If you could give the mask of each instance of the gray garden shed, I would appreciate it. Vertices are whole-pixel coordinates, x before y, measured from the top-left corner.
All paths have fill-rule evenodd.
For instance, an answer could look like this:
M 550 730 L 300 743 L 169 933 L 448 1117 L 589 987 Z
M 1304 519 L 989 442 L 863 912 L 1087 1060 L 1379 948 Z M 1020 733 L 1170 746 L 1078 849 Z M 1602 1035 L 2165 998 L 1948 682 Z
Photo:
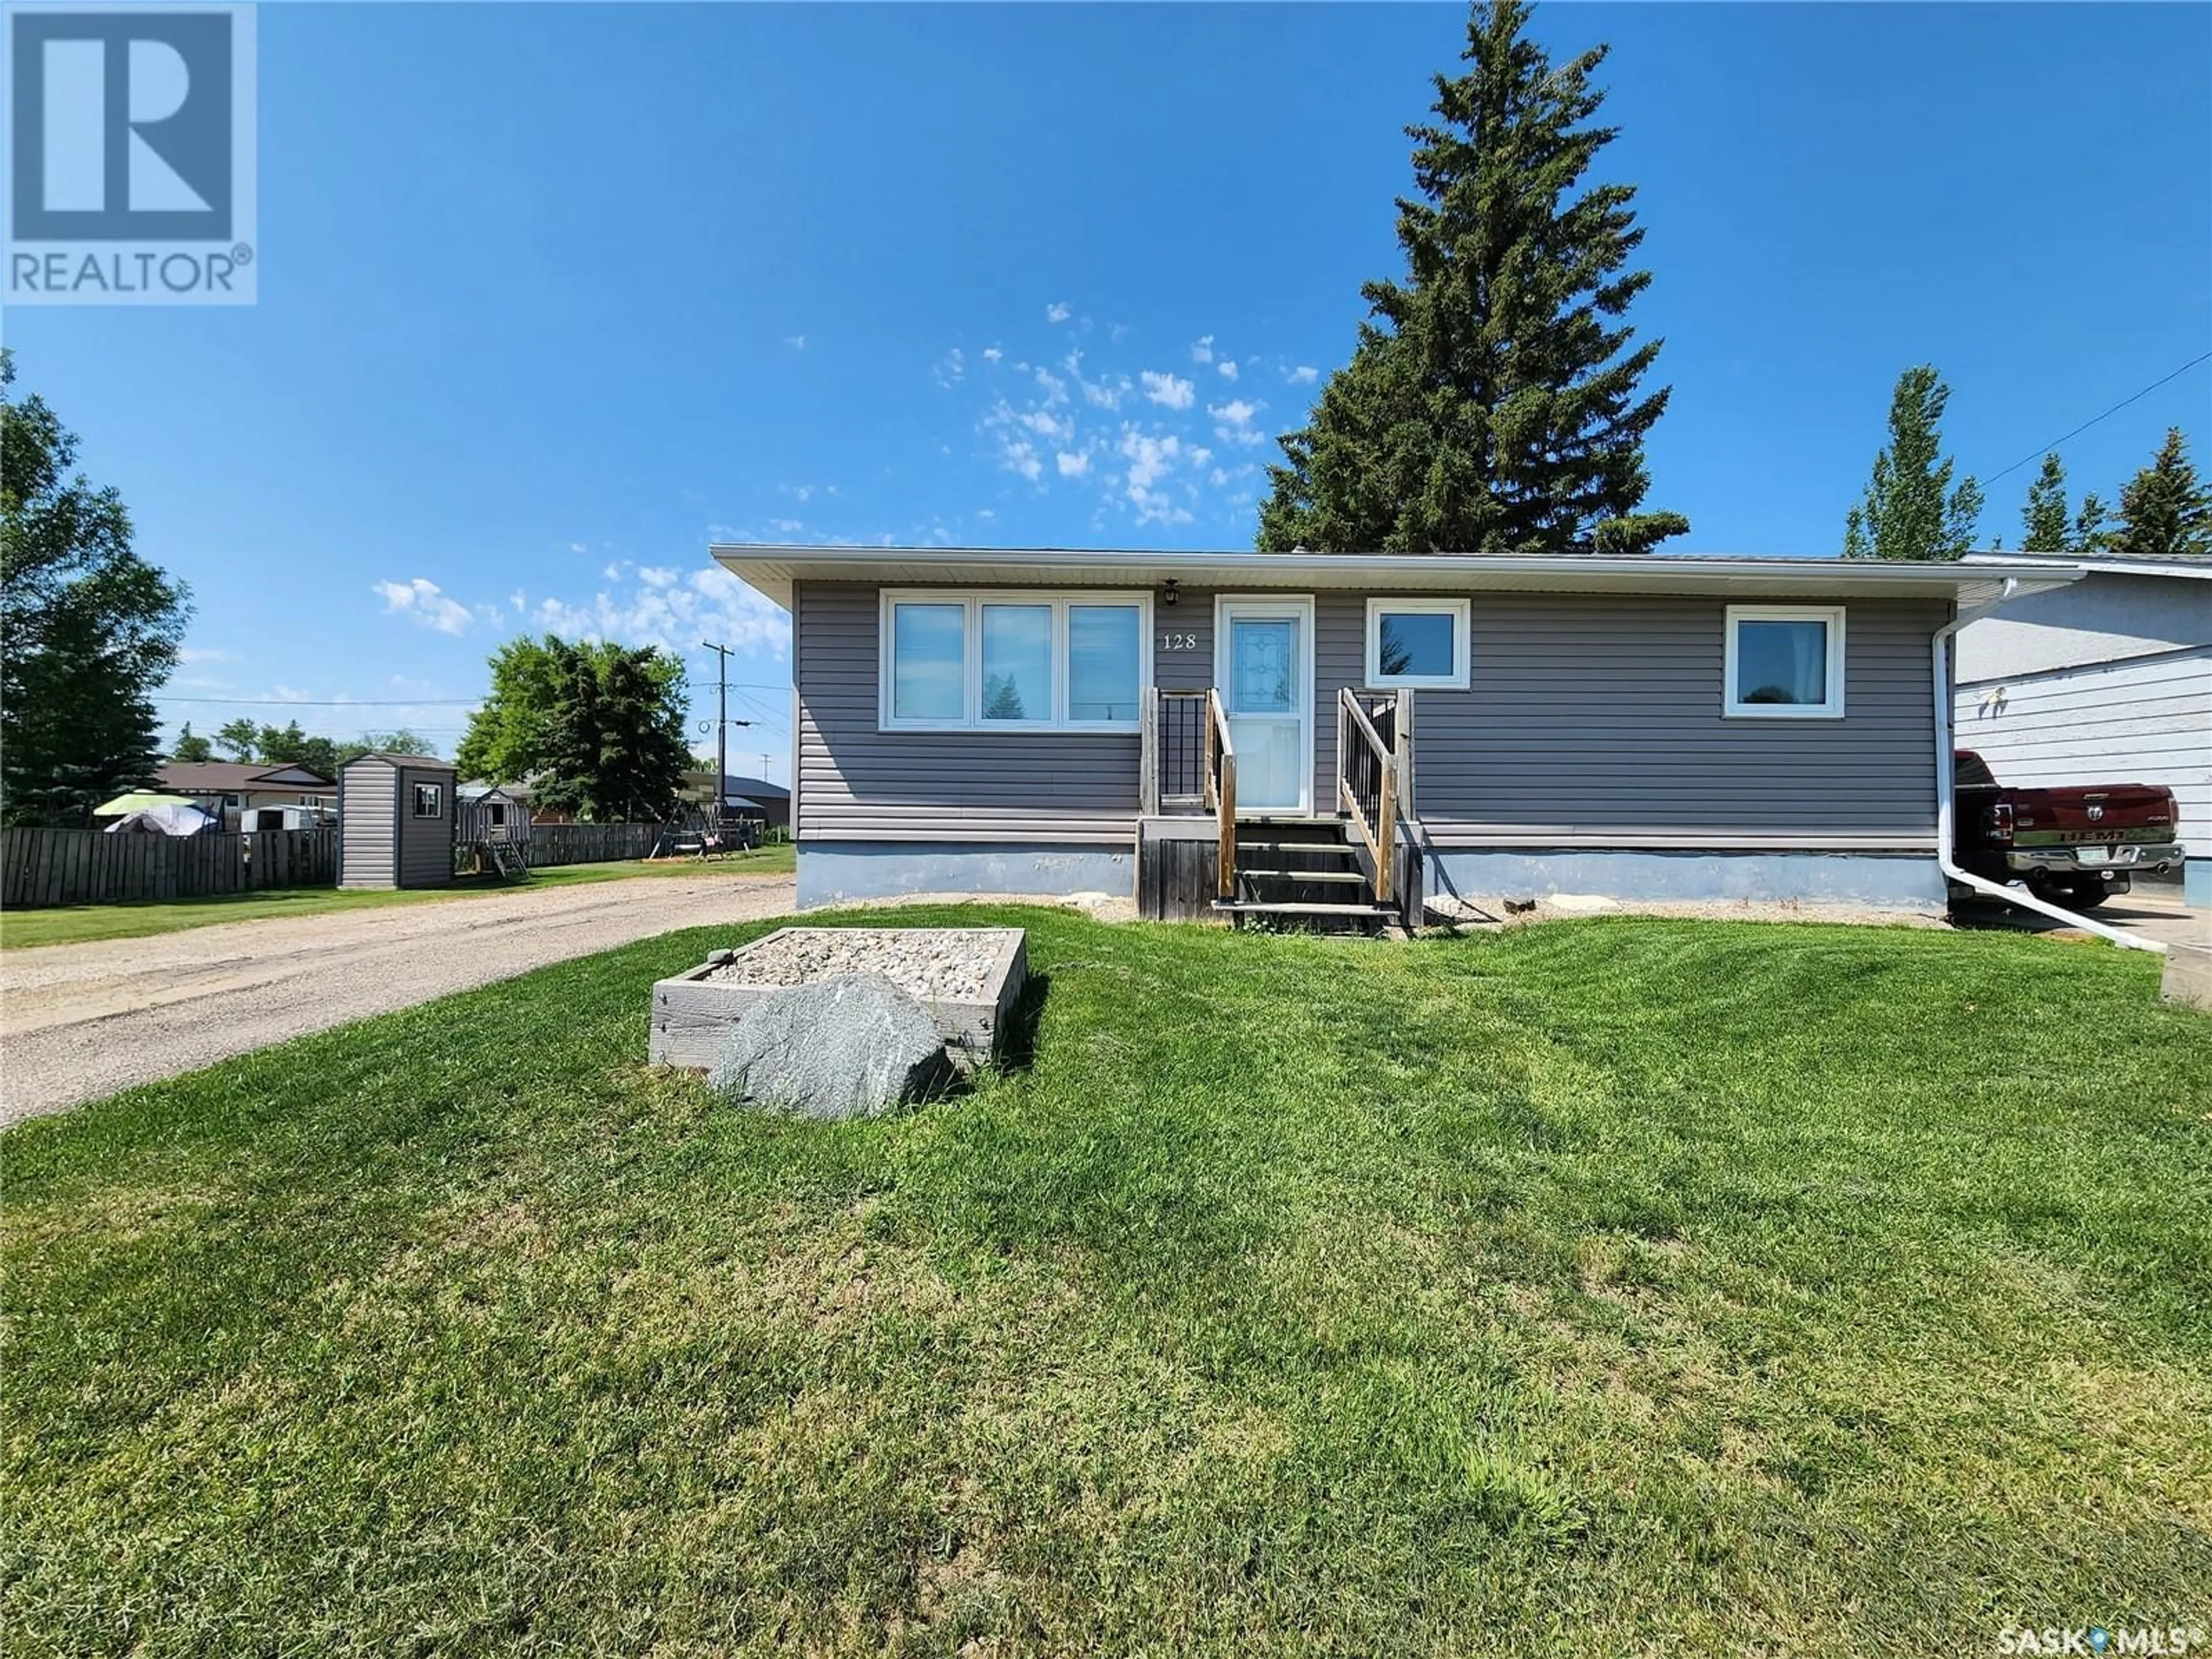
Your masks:
M 453 848 L 456 795 L 454 767 L 435 757 L 371 752 L 348 763 L 340 772 L 339 887 L 346 889 L 418 888 L 447 885 L 453 880 Z

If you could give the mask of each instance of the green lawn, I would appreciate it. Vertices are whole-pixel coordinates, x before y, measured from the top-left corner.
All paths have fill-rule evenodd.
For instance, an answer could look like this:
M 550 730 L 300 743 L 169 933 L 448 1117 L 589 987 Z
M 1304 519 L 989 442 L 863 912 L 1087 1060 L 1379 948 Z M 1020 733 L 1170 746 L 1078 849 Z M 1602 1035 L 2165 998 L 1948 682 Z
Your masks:
M 10 1654 L 860 1652 L 1990 1653 L 2008 1623 L 2212 1625 L 2212 1022 L 2156 1003 L 2154 960 L 2021 936 L 1608 919 L 1402 945 L 1094 922 L 1060 910 L 1006 910 L 1029 928 L 1042 1005 L 1029 1062 L 900 1119 L 836 1127 L 756 1115 L 642 1066 L 648 981 L 775 924 L 680 933 L 295 1043 L 7 1135 L 4 1546 L 0 1590 Z
M 465 878 L 450 888 L 340 891 L 328 887 L 271 890 L 167 902 L 84 905 L 7 912 L 0 915 L 0 948 L 24 948 L 150 935 L 233 921 L 309 915 L 395 904 L 412 904 L 514 890 L 514 885 L 493 879 Z M 639 877 L 791 874 L 795 867 L 794 848 L 785 842 L 744 855 L 709 861 L 622 862 L 556 866 L 535 872 L 530 885 L 548 888 Z

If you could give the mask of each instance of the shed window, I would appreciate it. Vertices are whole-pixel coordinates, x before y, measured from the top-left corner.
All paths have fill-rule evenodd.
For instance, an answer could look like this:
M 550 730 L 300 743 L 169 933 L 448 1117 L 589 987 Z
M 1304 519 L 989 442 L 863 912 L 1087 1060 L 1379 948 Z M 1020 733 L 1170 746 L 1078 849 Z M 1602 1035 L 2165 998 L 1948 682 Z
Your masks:
M 1844 608 L 1735 605 L 1727 608 L 1723 714 L 1741 718 L 1840 718 L 1844 713 Z
M 1137 730 L 1141 691 L 1149 672 L 1149 596 L 1128 594 L 1042 595 L 1031 592 L 951 595 L 933 591 L 882 595 L 879 724 L 884 730 Z
M 418 819 L 434 819 L 443 816 L 442 786 L 435 784 L 418 784 L 412 786 L 413 817 Z
M 1464 599 L 1375 599 L 1368 601 L 1365 681 L 1370 689 L 1413 688 L 1466 690 L 1471 684 L 1470 602 Z

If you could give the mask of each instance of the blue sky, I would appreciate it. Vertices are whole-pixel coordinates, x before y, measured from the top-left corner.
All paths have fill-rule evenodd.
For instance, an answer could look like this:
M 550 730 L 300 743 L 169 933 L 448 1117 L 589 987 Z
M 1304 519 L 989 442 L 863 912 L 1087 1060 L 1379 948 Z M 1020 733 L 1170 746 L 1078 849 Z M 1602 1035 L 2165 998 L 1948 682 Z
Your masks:
M 240 711 L 341 735 L 404 720 L 451 750 L 499 640 L 542 627 L 675 646 L 710 680 L 702 637 L 728 639 L 753 731 L 733 736 L 733 771 L 788 764 L 784 619 L 708 565 L 709 539 L 1247 547 L 1265 461 L 1352 343 L 1361 281 L 1398 270 L 1391 201 L 1408 183 L 1404 137 L 1464 34 L 1458 6 L 467 7 L 270 5 L 259 15 L 260 304 L 250 308 L 19 310 L 5 319 L 21 376 L 82 434 L 87 471 L 124 491 L 146 555 L 192 583 L 198 612 L 165 714 L 205 729 Z M 2212 346 L 2212 9 L 2201 6 L 1551 5 L 1535 27 L 1557 55 L 1609 40 L 1607 177 L 1637 183 L 1653 286 L 1636 314 L 1674 397 L 1650 446 L 1653 505 L 1691 516 L 1685 551 L 1831 553 L 1867 472 L 1898 370 L 1930 360 L 1951 383 L 1950 449 L 1984 477 Z M 2197 368 L 2065 446 L 2072 481 L 2111 496 L 2177 422 L 2212 467 L 2212 368 Z M 1994 483 L 1984 532 L 2014 541 L 2029 466 Z

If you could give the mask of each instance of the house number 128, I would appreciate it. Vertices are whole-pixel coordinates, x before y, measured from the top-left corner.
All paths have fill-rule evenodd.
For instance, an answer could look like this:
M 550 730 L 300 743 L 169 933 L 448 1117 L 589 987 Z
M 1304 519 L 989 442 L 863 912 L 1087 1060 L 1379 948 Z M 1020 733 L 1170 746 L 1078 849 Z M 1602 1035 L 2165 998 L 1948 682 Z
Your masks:
M 1158 647 L 1163 651 L 1187 651 L 1197 649 L 1198 639 L 1194 633 L 1182 632 L 1162 633 L 1158 637 Z

